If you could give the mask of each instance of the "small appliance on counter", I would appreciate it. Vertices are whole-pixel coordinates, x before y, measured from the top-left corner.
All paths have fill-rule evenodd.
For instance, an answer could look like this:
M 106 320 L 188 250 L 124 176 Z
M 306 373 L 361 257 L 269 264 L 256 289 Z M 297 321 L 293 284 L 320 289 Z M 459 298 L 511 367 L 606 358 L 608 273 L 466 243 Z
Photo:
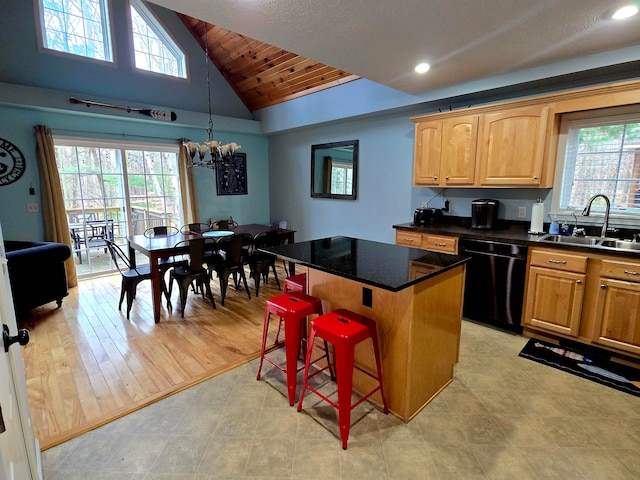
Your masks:
M 413 225 L 437 225 L 442 223 L 443 216 L 442 209 L 430 208 L 417 208 L 414 212 Z
M 544 233 L 543 225 L 544 215 L 544 205 L 541 199 L 538 199 L 537 202 L 532 205 L 532 211 L 530 227 L 528 233 L 536 235 Z
M 471 229 L 494 229 L 497 225 L 497 216 L 499 205 L 499 201 L 491 199 L 479 199 L 471 201 Z

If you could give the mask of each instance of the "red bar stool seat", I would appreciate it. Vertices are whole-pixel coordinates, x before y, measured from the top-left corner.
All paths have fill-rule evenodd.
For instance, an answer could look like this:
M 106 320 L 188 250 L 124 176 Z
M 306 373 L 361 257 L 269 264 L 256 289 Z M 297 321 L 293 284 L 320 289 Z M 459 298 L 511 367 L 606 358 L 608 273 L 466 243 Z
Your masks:
M 301 325 L 308 315 L 316 314 L 321 316 L 323 312 L 321 299 L 297 292 L 292 292 L 269 298 L 266 303 L 260 361 L 256 380 L 260 380 L 264 359 L 286 374 L 289 403 L 292 407 L 295 402 L 296 376 L 304 367 L 297 368 L 297 361 L 302 335 Z M 284 367 L 265 354 L 269 323 L 271 314 L 277 315 L 284 322 L 285 338 L 285 350 L 286 362 Z M 328 362 L 328 353 L 324 352 Z
M 380 390 L 385 414 L 389 411 L 384 395 L 379 348 L 375 321 L 367 317 L 345 309 L 339 309 L 312 319 L 308 343 L 308 347 L 304 371 L 303 384 L 297 410 L 301 412 L 306 389 L 311 391 L 326 401 L 338 410 L 340 435 L 343 449 L 347 448 L 350 426 L 351 410 L 367 399 L 376 392 Z M 313 345 L 316 336 L 334 345 L 334 366 L 336 370 L 338 397 L 338 403 L 334 402 L 308 384 L 308 379 L 329 368 L 331 364 L 309 375 L 309 370 Z M 373 375 L 354 364 L 354 351 L 357 344 L 370 338 L 372 340 L 376 364 L 377 375 Z M 351 401 L 354 368 L 377 380 L 379 385 L 352 405 Z
M 296 275 L 292 276 L 286 278 L 284 282 L 284 292 L 286 293 L 291 291 L 296 292 L 306 293 L 306 273 Z

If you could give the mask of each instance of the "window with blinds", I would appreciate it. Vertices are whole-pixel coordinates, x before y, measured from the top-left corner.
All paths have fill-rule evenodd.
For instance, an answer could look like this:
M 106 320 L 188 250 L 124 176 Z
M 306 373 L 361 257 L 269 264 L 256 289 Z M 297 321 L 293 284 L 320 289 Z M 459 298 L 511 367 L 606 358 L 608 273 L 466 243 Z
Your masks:
M 611 200 L 611 215 L 620 217 L 633 216 L 640 220 L 640 107 L 635 106 L 635 112 L 629 109 L 608 109 L 565 115 L 561 123 L 561 137 L 554 194 L 554 211 L 558 213 L 566 213 L 577 210 L 582 210 L 591 196 L 597 194 L 605 194 Z M 604 211 L 604 201 L 597 198 L 592 207 L 592 212 Z M 557 178 L 561 171 L 561 179 Z

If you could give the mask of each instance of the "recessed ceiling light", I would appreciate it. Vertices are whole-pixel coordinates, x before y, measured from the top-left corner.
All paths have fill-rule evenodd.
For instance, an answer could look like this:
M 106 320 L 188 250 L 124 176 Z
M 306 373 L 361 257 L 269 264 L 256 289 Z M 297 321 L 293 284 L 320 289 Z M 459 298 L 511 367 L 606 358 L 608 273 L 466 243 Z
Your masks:
M 612 19 L 620 20 L 622 19 L 626 19 L 633 16 L 637 14 L 639 10 L 635 5 L 629 5 L 619 9 L 612 15 Z
M 420 63 L 415 67 L 415 71 L 420 74 L 425 73 L 430 70 L 430 65 L 427 63 Z

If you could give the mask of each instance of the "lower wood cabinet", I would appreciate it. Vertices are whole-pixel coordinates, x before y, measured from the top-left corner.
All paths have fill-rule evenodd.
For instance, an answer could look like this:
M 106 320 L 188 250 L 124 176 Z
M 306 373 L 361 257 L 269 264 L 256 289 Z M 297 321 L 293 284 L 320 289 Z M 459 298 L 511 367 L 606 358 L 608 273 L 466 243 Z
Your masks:
M 602 266 L 599 278 L 599 287 L 597 296 L 594 334 L 594 341 L 600 344 L 640 355 L 640 263 L 604 260 Z
M 456 254 L 458 253 L 458 238 L 454 236 L 427 234 L 423 234 L 411 231 L 396 229 L 396 244 L 429 250 L 443 253 Z
M 586 279 L 588 257 L 558 252 L 532 249 L 530 256 L 524 316 L 524 324 L 547 331 L 574 337 L 578 336 L 582 310 Z
M 427 250 L 440 252 L 442 253 L 457 254 L 458 250 L 458 238 L 454 237 L 441 235 L 423 234 L 422 243 L 422 248 Z
M 605 255 L 597 252 L 593 254 L 560 249 L 530 248 L 523 322 L 525 332 L 536 333 L 558 338 L 570 338 L 579 342 L 607 349 L 622 357 L 640 359 L 640 259 Z

